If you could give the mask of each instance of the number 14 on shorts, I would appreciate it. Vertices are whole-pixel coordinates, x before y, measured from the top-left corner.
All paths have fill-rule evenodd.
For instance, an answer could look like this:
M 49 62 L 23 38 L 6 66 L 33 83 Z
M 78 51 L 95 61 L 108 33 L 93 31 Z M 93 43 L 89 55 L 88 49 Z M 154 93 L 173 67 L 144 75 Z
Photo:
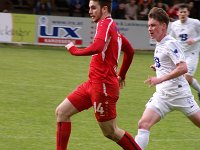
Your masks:
M 94 108 L 95 114 L 97 112 L 101 114 L 105 113 L 104 112 L 104 110 L 102 106 L 102 103 L 98 103 L 98 105 L 95 101 L 94 104 Z

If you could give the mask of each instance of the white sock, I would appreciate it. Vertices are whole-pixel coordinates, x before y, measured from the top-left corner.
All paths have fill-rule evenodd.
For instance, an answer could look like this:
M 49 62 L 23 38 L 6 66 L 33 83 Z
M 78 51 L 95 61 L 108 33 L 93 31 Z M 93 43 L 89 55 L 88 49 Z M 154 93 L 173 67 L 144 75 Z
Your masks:
M 198 82 L 195 78 L 193 78 L 191 86 L 192 87 L 197 91 L 198 91 L 199 94 L 200 92 L 200 86 Z
M 149 139 L 150 131 L 143 129 L 138 129 L 138 133 L 135 138 L 135 140 L 142 150 L 144 150 L 147 145 L 148 145 Z

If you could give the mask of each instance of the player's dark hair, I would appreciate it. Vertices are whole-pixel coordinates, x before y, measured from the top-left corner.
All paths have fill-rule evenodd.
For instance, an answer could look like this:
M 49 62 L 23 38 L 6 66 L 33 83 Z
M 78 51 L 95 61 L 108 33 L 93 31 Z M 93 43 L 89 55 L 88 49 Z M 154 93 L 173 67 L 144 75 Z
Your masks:
M 100 2 L 99 3 L 102 9 L 105 5 L 106 6 L 108 7 L 108 12 L 111 13 L 112 7 L 112 0 L 91 0 L 94 1 Z
M 161 9 L 163 8 L 153 7 L 150 11 L 148 15 L 148 18 L 152 18 L 160 22 L 160 23 L 164 23 L 168 26 L 170 19 L 168 15 L 165 10 Z
M 187 8 L 188 11 L 189 9 L 189 8 L 188 4 L 182 3 L 184 4 L 180 4 L 178 8 L 181 9 Z

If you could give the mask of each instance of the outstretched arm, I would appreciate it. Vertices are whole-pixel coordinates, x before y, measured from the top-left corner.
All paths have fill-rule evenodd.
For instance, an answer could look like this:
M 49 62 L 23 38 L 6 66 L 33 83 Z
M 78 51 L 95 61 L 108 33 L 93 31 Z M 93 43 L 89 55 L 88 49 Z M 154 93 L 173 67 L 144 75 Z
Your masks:
M 99 39 L 95 39 L 95 40 L 92 44 L 85 48 L 81 49 L 78 48 L 71 42 L 64 47 L 69 50 L 69 51 L 72 55 L 81 56 L 87 56 L 100 53 L 100 51 L 101 53 L 105 45 L 105 42 L 103 40 Z
M 181 62 L 176 65 L 177 67 L 171 72 L 170 73 L 163 76 L 159 78 L 155 77 L 148 77 L 148 79 L 144 81 L 146 84 L 149 84 L 149 86 L 154 86 L 165 81 L 178 77 L 185 74 L 186 72 L 187 74 L 187 66 L 185 62 Z

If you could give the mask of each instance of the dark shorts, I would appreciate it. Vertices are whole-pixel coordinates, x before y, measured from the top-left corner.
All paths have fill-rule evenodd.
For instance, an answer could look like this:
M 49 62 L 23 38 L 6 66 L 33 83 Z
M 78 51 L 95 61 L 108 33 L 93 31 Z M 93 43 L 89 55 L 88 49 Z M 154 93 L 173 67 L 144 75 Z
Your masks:
M 111 94 L 111 95 L 105 92 L 105 90 L 102 90 L 102 93 L 97 86 L 104 87 L 102 84 L 95 84 L 95 85 L 88 81 L 80 85 L 68 96 L 67 97 L 74 107 L 80 112 L 93 106 L 95 115 L 97 120 L 97 121 L 102 122 L 108 121 L 112 119 L 116 118 L 116 103 L 118 99 L 119 95 L 119 88 L 118 84 L 115 88 L 112 86 L 112 91 L 113 89 L 116 91 L 112 92 L 116 94 Z

